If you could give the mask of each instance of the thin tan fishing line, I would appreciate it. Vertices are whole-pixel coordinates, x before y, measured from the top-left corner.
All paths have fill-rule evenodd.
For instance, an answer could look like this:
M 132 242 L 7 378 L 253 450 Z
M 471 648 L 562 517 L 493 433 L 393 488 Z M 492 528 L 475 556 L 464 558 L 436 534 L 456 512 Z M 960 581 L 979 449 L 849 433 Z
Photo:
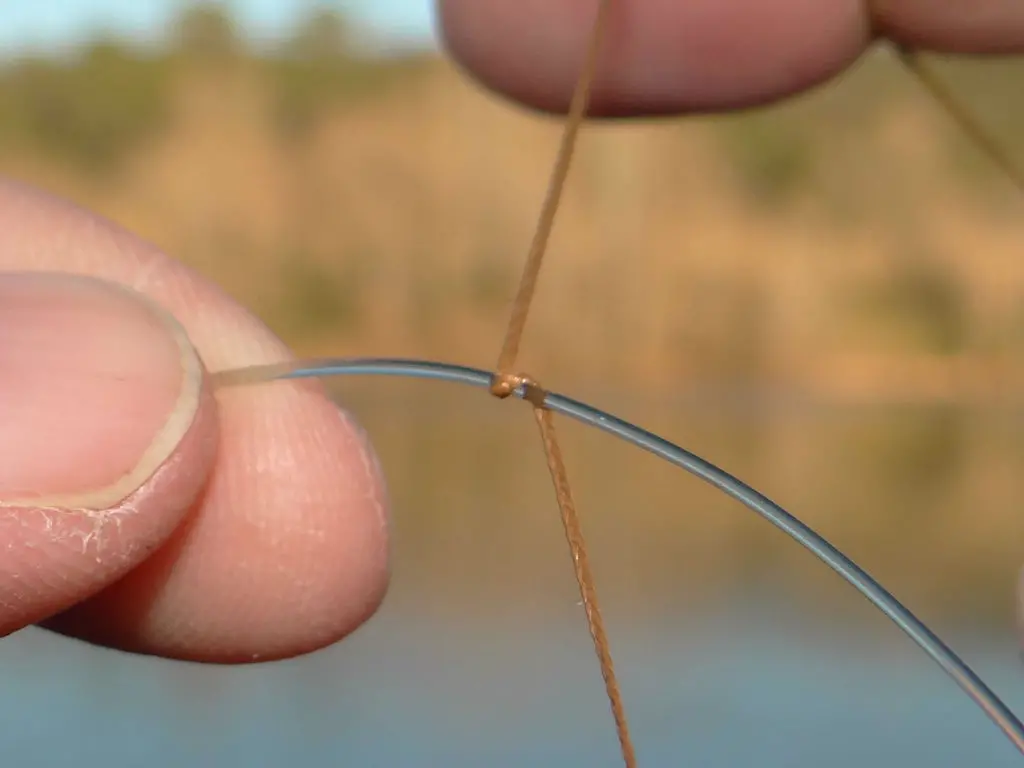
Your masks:
M 574 92 L 548 189 L 538 220 L 536 231 L 529 250 L 492 383 L 491 393 L 498 398 L 506 398 L 519 386 L 525 386 L 527 399 L 533 406 L 580 592 L 587 620 L 615 723 L 623 759 L 627 768 L 636 768 L 636 759 L 623 702 L 599 605 L 583 533 L 557 436 L 553 415 L 544 405 L 544 390 L 527 376 L 513 372 L 543 261 L 570 166 L 578 134 L 586 113 L 600 48 L 612 0 L 600 0 L 582 71 Z
M 539 217 L 534 237 L 529 250 L 496 368 L 500 379 L 495 381 L 494 394 L 506 397 L 511 391 L 504 388 L 500 376 L 511 373 L 516 361 L 540 271 L 572 159 L 578 134 L 588 105 L 599 52 L 611 5 L 611 0 L 600 0 L 582 72 L 574 93 L 546 196 Z
M 897 55 L 908 69 L 922 84 L 931 95 L 960 127 L 970 139 L 974 141 L 1006 175 L 1020 193 L 1024 195 L 1024 171 L 1005 148 L 1000 145 L 978 120 L 973 117 L 954 96 L 951 90 L 938 76 L 916 51 L 902 46 L 896 46 Z

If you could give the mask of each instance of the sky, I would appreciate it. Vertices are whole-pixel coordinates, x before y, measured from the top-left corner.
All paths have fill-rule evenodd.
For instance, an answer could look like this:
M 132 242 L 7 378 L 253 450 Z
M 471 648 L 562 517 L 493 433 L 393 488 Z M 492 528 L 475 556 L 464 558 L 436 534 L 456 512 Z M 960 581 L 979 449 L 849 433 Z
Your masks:
M 30 50 L 68 48 L 85 39 L 98 30 L 108 30 L 135 40 L 158 41 L 175 11 L 182 6 L 184 0 L 45 0 L 45 2 L 0 2 L 0 57 L 5 58 Z M 336 8 L 346 13 L 347 18 L 360 25 L 375 40 L 390 48 L 436 47 L 433 14 L 434 0 L 221 0 L 248 33 L 256 39 L 273 39 L 289 29 L 304 10 L 318 5 Z

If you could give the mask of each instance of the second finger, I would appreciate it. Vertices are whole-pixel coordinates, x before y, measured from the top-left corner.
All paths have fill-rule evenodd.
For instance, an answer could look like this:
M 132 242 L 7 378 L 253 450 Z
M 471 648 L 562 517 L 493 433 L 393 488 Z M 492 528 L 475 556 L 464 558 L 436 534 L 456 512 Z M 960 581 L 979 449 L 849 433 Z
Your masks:
M 593 92 L 591 114 L 607 116 L 657 114 L 732 109 L 777 99 L 829 79 L 856 59 L 870 40 L 870 25 L 862 0 L 697 0 L 681 3 L 670 0 L 612 0 L 610 23 Z M 598 4 L 596 0 L 439 0 L 442 31 L 451 54 L 487 86 L 531 106 L 553 112 L 564 112 L 571 98 Z

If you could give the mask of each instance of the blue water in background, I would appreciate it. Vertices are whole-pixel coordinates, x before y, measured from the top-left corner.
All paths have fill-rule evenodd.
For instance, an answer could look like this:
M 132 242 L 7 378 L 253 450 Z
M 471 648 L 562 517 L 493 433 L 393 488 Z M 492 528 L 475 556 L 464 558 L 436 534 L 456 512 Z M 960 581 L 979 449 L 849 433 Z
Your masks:
M 4 765 L 73 766 L 473 766 L 620 766 L 609 710 L 581 616 L 571 610 L 559 621 L 509 622 L 419 616 L 403 607 L 385 608 L 372 622 L 340 645 L 301 659 L 249 667 L 219 667 L 176 663 L 103 651 L 32 628 L 0 643 L 0 666 L 4 671 L 0 757 Z M 740 606 L 696 621 L 609 627 L 641 765 L 737 766 L 861 768 L 865 766 L 1018 766 L 1024 760 L 952 681 L 891 628 L 886 644 L 854 635 L 816 631 L 812 616 L 805 627 L 773 621 L 768 607 L 753 616 Z M 948 638 L 1015 710 L 1024 711 L 1024 671 L 1011 638 L 969 637 Z
M 318 654 L 278 663 L 231 667 L 177 663 L 107 651 L 31 628 L 0 641 L 0 766 L 87 768 L 207 766 L 553 767 L 621 765 L 616 738 L 542 457 L 526 452 L 511 462 L 495 445 L 535 439 L 533 424 L 514 412 L 488 410 L 489 399 L 466 400 L 463 416 L 405 395 L 382 398 L 377 382 L 356 409 L 380 450 L 394 499 L 395 556 L 391 590 L 381 611 L 352 637 Z M 966 695 L 889 622 L 808 554 L 745 510 L 640 452 L 577 432 L 563 430 L 598 578 L 606 620 L 640 766 L 799 768 L 1000 768 L 1024 765 L 1024 759 Z M 968 417 L 954 430 L 945 414 L 787 414 L 768 424 L 706 408 L 649 411 L 615 406 L 712 459 L 788 506 L 849 552 L 924 619 L 1019 713 L 1024 713 L 1024 667 L 1012 629 L 1022 499 L 1019 469 L 1024 456 L 1019 417 Z

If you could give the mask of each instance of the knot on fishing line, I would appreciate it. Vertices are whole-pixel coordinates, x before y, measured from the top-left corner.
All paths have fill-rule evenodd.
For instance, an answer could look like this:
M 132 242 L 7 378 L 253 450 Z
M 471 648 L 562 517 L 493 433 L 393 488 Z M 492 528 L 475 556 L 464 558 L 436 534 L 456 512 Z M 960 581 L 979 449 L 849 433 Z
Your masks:
M 544 408 L 548 392 L 540 386 L 533 378 L 526 374 L 517 374 L 496 372 L 492 376 L 490 391 L 492 395 L 500 399 L 504 399 L 515 393 L 517 389 L 522 388 L 523 392 L 523 399 L 538 408 Z

